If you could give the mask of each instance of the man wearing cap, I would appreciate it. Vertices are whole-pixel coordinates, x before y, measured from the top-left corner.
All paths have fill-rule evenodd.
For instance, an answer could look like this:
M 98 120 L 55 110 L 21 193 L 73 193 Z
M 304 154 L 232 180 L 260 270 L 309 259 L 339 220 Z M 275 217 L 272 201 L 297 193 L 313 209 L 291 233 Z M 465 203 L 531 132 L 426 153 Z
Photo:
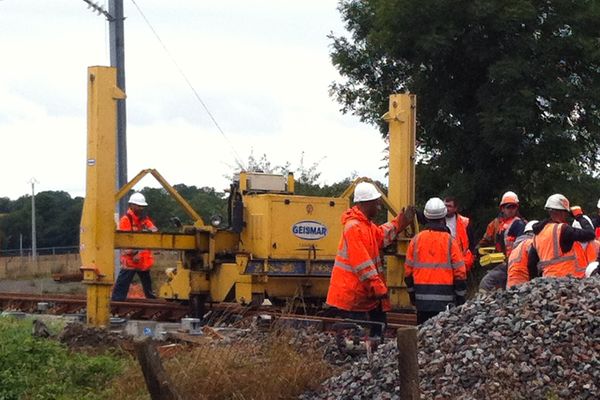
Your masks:
M 113 289 L 111 300 L 116 301 L 122 301 L 126 299 L 130 284 L 136 274 L 139 276 L 143 289 L 146 298 L 156 298 L 152 291 L 152 285 L 150 273 L 150 269 L 154 262 L 153 253 L 149 250 L 141 250 L 127 249 L 121 251 L 121 268 Z M 157 228 L 152 221 L 144 212 L 145 208 L 148 205 L 142 193 L 137 192 L 132 194 L 129 200 L 129 207 L 126 214 L 120 219 L 119 226 L 119 230 L 124 231 L 145 231 L 156 232 Z
M 428 222 L 424 229 L 412 239 L 408 247 L 405 265 L 405 281 L 410 298 L 417 311 L 417 323 L 420 324 L 444 310 L 449 306 L 464 304 L 466 292 L 466 268 L 462 252 L 456 240 L 452 238 L 450 231 L 444 222 L 447 212 L 444 202 L 439 198 L 434 197 L 428 200 L 425 206 L 424 214 Z
M 593 227 L 583 214 L 581 207 L 570 207 L 569 200 L 561 194 L 553 194 L 547 200 L 545 207 L 550 217 L 534 225 L 533 230 L 535 234 L 532 245 L 529 251 L 528 269 L 531 280 L 538 276 L 553 277 L 576 276 L 577 258 L 573 246 L 575 242 L 587 242 L 593 240 L 595 236 Z M 574 228 L 565 222 L 570 214 L 579 222 L 581 229 Z
M 354 192 L 354 206 L 346 211 L 342 217 L 343 230 L 333 268 L 327 296 L 326 303 L 334 308 L 337 315 L 343 318 L 363 320 L 369 320 L 385 324 L 386 320 L 385 312 L 391 309 L 388 297 L 388 292 L 383 273 L 380 249 L 388 245 L 412 222 L 415 213 L 414 208 L 410 206 L 391 221 L 378 226 L 372 222 L 381 207 L 380 201 L 381 193 L 371 182 L 361 182 L 356 185 Z M 373 335 L 382 335 L 381 326 L 371 330 Z
M 484 236 L 479 243 L 479 247 L 491 246 L 495 246 L 497 251 L 504 253 L 507 258 L 509 257 L 514 245 L 514 241 L 523 233 L 525 223 L 518 213 L 519 205 L 519 200 L 517 194 L 511 191 L 507 191 L 502 197 L 500 204 L 500 213 L 498 217 L 491 221 L 488 225 Z

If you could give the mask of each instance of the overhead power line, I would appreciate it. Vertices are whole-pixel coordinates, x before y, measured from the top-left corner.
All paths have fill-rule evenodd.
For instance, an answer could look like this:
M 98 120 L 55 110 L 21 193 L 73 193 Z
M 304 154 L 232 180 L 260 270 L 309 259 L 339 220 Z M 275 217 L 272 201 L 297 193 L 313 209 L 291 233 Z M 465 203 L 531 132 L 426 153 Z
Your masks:
M 135 0 L 131 0 L 134 5 L 168 56 L 193 93 L 195 97 L 208 115 L 217 129 L 224 138 L 230 147 L 233 154 L 239 166 L 245 169 L 245 165 L 235 148 L 233 144 L 229 139 L 217 121 L 205 102 L 203 100 L 183 70 L 179 65 L 159 35 L 141 9 L 138 5 Z

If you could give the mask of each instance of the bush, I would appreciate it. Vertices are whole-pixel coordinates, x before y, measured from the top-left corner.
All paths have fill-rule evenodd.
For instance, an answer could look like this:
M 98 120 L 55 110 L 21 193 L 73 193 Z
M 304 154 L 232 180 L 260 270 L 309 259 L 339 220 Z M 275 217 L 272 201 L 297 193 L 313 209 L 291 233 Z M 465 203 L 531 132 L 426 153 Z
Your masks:
M 42 339 L 31 336 L 32 326 L 31 320 L 16 320 L 12 318 L 0 318 L 0 400 L 25 399 L 47 400 L 62 399 L 98 399 L 107 398 L 106 393 L 107 383 L 117 376 L 124 367 L 126 360 L 120 357 L 108 354 L 96 356 L 70 352 L 65 346 L 51 339 Z

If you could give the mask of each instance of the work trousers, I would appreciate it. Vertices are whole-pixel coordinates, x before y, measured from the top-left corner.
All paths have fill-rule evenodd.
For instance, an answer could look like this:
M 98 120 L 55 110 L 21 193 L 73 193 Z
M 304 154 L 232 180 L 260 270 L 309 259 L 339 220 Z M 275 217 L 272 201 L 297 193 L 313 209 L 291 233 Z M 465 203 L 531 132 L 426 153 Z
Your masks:
M 364 321 L 377 322 L 382 324 L 377 324 L 370 325 L 370 336 L 376 336 L 383 337 L 383 328 L 382 323 L 384 326 L 387 322 L 387 318 L 386 313 L 382 309 L 380 304 L 378 307 L 374 309 L 367 312 L 361 312 L 349 311 L 338 309 L 336 310 L 336 314 L 338 318 L 357 320 Z
M 116 301 L 124 301 L 127 297 L 129 287 L 136 273 L 137 273 L 143 288 L 144 294 L 146 298 L 152 299 L 157 298 L 152 291 L 152 284 L 149 270 L 143 271 L 135 269 L 131 269 L 121 268 L 113 289 L 111 300 Z
M 417 309 L 417 324 L 420 325 L 427 321 L 429 319 L 437 315 L 443 311 L 418 311 Z

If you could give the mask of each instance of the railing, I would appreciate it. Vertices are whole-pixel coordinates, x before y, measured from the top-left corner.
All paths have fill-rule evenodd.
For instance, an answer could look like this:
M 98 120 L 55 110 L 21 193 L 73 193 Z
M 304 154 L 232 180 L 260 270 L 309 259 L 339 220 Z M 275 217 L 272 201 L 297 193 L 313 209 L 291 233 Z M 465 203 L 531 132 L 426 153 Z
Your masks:
M 37 248 L 36 252 L 38 256 L 49 255 L 73 254 L 79 252 L 79 246 L 56 246 L 54 247 L 49 247 Z M 32 248 L 24 248 L 20 249 L 16 249 L 0 249 L 0 257 L 31 257 L 32 253 Z

